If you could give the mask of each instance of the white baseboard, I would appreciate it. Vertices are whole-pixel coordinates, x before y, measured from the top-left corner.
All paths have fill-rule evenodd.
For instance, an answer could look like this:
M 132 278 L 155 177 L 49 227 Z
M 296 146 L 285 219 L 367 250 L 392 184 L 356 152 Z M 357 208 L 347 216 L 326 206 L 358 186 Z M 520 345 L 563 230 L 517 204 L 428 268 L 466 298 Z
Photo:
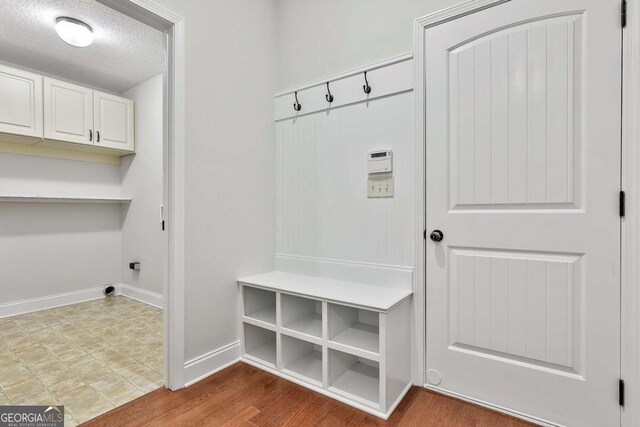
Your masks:
M 236 341 L 186 362 L 184 368 L 185 388 L 208 377 L 240 360 L 240 342 Z
M 435 386 L 426 383 L 423 387 L 434 392 L 467 402 L 490 409 L 491 410 L 497 412 L 523 420 L 533 424 L 545 427 L 563 427 L 562 425 L 556 424 L 544 419 L 538 418 L 528 414 L 510 409 L 481 400 L 469 397 L 463 394 L 454 392 Z
M 57 294 L 41 297 L 0 304 L 0 318 L 10 317 L 73 304 L 104 298 L 104 286 L 77 291 Z M 114 284 L 117 296 L 118 294 L 161 309 L 163 308 L 163 296 L 152 292 L 140 289 L 124 284 Z
M 116 288 L 116 293 L 118 294 L 138 301 L 161 309 L 164 307 L 163 299 L 163 295 L 121 283 L 121 284 L 114 285 Z
M 99 299 L 104 297 L 103 291 L 103 287 L 98 287 L 77 291 L 46 296 L 7 303 L 0 305 L 0 318 L 4 318 L 63 306 Z

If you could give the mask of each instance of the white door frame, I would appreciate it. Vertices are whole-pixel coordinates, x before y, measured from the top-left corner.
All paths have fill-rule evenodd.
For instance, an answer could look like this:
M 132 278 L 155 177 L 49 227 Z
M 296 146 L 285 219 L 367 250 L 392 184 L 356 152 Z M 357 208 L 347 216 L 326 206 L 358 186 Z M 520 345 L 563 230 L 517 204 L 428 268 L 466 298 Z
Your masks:
M 640 192 L 640 126 L 639 122 L 640 116 L 640 8 L 636 0 L 627 2 L 627 24 L 623 34 L 623 80 L 622 187 L 626 194 L 626 211 L 622 223 L 622 233 L 621 334 L 621 376 L 625 383 L 625 403 L 622 413 L 622 424 L 626 426 L 640 425 L 640 343 L 640 285 L 640 210 L 638 204 Z
M 640 425 L 640 289 L 640 208 L 638 201 L 640 190 L 640 9 L 635 1 L 627 1 L 627 25 L 623 33 L 623 65 L 622 182 L 626 195 L 626 214 L 622 222 L 621 299 L 621 377 L 625 383 L 625 405 L 622 411 L 622 425 Z M 425 29 L 511 0 L 471 0 L 463 3 L 417 19 L 414 28 L 414 56 L 415 72 L 414 79 L 416 138 L 415 154 L 416 188 L 416 215 L 415 220 L 418 236 L 416 240 L 416 267 L 414 273 L 414 302 L 413 383 L 430 389 L 425 376 L 426 352 L 426 300 L 425 241 L 422 234 L 426 230 L 425 161 L 425 96 L 424 67 Z M 489 402 L 480 401 L 466 396 L 453 396 L 503 412 L 511 412 Z M 519 417 L 527 418 L 521 414 L 512 414 Z
M 184 189 L 185 183 L 185 51 L 184 18 L 149 0 L 97 0 L 120 12 L 166 33 L 167 53 L 164 76 L 163 149 L 164 153 L 163 218 L 165 222 L 164 251 L 163 293 L 164 309 L 164 385 L 174 391 L 185 387 L 184 373 L 185 355 L 185 251 L 184 247 L 185 213 Z

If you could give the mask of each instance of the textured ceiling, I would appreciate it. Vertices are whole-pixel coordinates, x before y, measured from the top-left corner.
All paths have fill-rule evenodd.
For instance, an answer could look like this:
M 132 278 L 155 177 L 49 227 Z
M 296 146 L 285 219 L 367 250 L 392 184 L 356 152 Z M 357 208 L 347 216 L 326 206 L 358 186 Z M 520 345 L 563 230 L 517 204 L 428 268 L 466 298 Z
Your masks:
M 12 63 L 115 92 L 122 92 L 162 72 L 164 61 L 164 37 L 162 33 L 93 0 L 0 0 L 0 60 Z M 95 37 L 93 44 L 84 48 L 70 46 L 60 39 L 53 27 L 58 16 L 69 16 L 85 22 L 93 28 Z

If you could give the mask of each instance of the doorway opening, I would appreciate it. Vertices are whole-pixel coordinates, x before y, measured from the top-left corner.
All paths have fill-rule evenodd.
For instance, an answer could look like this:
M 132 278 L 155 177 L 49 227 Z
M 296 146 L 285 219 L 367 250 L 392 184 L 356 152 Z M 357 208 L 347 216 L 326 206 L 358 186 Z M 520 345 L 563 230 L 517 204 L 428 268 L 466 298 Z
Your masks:
M 128 1 L 91 3 L 70 1 L 52 6 L 29 6 L 29 11 L 11 8 L 13 28 L 0 56 L 3 85 L 9 88 L 11 111 L 2 111 L 4 127 L 0 128 L 0 160 L 3 164 L 1 204 L 6 227 L 0 230 L 11 251 L 4 259 L 2 284 L 7 298 L 0 306 L 0 350 L 12 375 L 2 375 L 0 398 L 4 404 L 37 404 L 66 405 L 69 422 L 82 422 L 158 387 L 182 388 L 183 359 L 182 234 L 183 87 L 182 18 L 148 3 L 146 8 Z M 74 16 L 93 32 L 93 46 L 81 47 L 55 33 L 58 21 Z

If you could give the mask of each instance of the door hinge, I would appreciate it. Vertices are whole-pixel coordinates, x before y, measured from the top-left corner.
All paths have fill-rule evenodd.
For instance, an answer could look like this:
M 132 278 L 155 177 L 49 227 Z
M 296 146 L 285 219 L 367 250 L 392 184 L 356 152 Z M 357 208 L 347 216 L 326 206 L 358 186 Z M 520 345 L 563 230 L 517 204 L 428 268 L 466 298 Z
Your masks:
M 621 27 L 624 28 L 626 27 L 627 19 L 627 0 L 622 0 L 621 3 Z
M 624 406 L 625 400 L 625 396 L 624 391 L 625 393 L 624 381 L 621 379 L 619 379 L 619 404 L 620 406 Z
M 423 238 L 425 241 L 427 237 L 426 232 L 426 228 L 423 233 Z
M 619 213 L 620 217 L 624 217 L 625 215 L 625 193 L 624 191 L 620 191 L 619 196 Z
M 162 231 L 165 231 L 165 222 L 163 219 L 161 222 L 161 227 Z

